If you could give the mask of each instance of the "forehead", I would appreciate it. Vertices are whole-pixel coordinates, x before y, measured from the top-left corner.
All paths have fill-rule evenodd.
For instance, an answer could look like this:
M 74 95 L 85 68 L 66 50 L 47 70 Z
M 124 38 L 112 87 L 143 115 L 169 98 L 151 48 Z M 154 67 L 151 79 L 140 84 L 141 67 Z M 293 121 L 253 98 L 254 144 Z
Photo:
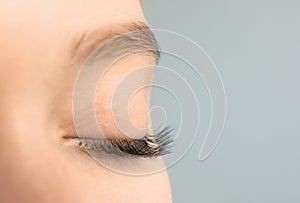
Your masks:
M 82 36 L 82 32 L 93 30 L 100 30 L 103 28 L 118 24 L 123 24 L 127 22 L 145 22 L 139 0 L 78 0 L 74 1 L 68 0 L 58 0 L 46 1 L 30 0 L 28 1 L 14 0 L 15 1 L 5 0 L 0 2 L 0 29 L 1 33 L 0 46 L 0 52 L 5 52 L 6 58 L 10 58 L 20 57 L 18 61 L 24 64 L 23 58 L 27 60 L 34 54 L 41 56 L 38 62 L 41 62 L 41 58 L 48 58 L 49 61 L 57 60 L 68 55 L 68 46 L 76 38 Z
M 58 21 L 54 24 L 59 24 L 63 22 L 77 23 L 77 24 L 95 21 L 101 23 L 118 21 L 126 16 L 125 21 L 134 18 L 143 18 L 143 17 L 139 0 L 112 0 L 108 1 L 104 0 L 59 0 L 45 1 L 31 0 L 27 1 L 17 0 L 3 0 L 0 4 L 0 22 L 9 21 L 10 24 L 17 23 L 24 23 L 27 21 L 39 23 L 43 22 Z
M 10 34 L 15 32 L 19 35 L 26 36 L 27 35 L 36 37 L 37 35 L 40 37 L 47 34 L 57 34 L 61 35 L 76 31 L 84 30 L 95 29 L 117 23 L 132 21 L 145 21 L 139 0 L 112 0 L 108 1 L 100 0 L 75 0 L 77 1 L 65 0 L 42 1 L 34 0 L 25 1 L 19 0 L 5 0 L 0 2 L 0 25 L 1 35 L 10 32 Z

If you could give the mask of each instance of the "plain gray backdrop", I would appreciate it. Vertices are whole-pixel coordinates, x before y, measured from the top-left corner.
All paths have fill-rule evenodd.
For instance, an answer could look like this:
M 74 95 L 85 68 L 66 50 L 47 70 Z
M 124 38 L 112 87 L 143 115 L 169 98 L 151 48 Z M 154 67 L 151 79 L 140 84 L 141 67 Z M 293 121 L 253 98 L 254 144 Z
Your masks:
M 224 131 L 221 139 L 216 149 L 208 159 L 202 162 L 198 161 L 199 152 L 209 119 L 209 102 L 205 88 L 202 83 L 193 87 L 199 92 L 199 98 L 203 98 L 200 103 L 202 121 L 198 138 L 185 156 L 169 169 L 174 202 L 225 203 L 300 203 L 300 95 L 300 1 L 292 0 L 218 0 L 145 0 L 142 1 L 146 17 L 152 28 L 157 28 L 169 30 L 182 34 L 192 39 L 205 49 L 216 65 L 222 77 L 226 91 L 228 112 Z M 177 60 L 166 57 L 161 60 L 165 65 L 184 70 Z M 171 99 L 162 96 L 157 93 L 152 97 L 152 101 L 168 104 L 172 107 Z M 171 116 L 175 125 L 178 118 L 175 113 Z M 170 85 L 176 85 L 176 81 L 169 80 Z M 180 148 L 180 142 L 173 150 Z M 189 139 L 188 134 L 181 135 Z

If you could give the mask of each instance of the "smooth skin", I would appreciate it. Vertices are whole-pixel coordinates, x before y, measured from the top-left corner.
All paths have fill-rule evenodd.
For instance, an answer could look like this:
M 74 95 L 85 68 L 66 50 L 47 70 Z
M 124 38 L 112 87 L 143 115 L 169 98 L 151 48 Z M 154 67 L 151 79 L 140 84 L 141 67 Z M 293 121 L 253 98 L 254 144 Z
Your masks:
M 20 202 L 27 203 L 60 202 L 58 203 L 79 202 L 97 203 L 102 202 L 147 202 L 164 203 L 171 202 L 171 195 L 168 177 L 166 170 L 151 175 L 141 176 L 134 176 L 117 173 L 100 165 L 88 154 L 84 152 L 75 144 L 69 144 L 65 136 L 74 136 L 74 125 L 72 121 L 72 93 L 76 77 L 80 69 L 80 63 L 76 64 L 72 63 L 72 43 L 80 38 L 83 32 L 106 29 L 112 26 L 129 22 L 146 22 L 140 4 L 139 0 L 82 0 L 72 1 L 68 0 L 36 1 L 2 0 L 0 4 L 0 93 L 0 202 L 7 203 Z M 122 136 L 116 127 L 112 123 L 110 104 L 113 91 L 120 80 L 128 73 L 141 66 L 154 65 L 155 61 L 148 56 L 138 54 L 124 58 L 112 66 L 103 79 L 97 90 L 96 102 L 95 107 L 99 124 L 107 136 Z M 137 127 L 147 127 L 149 122 L 148 117 L 149 89 L 145 88 L 137 93 L 132 99 L 129 106 L 129 113 L 131 121 Z M 153 70 L 144 76 L 144 80 L 152 80 Z

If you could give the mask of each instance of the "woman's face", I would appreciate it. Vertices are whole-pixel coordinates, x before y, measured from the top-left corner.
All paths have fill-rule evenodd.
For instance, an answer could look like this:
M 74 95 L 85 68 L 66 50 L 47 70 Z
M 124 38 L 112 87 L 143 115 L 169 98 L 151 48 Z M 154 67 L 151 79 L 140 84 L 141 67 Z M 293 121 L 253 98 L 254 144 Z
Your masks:
M 87 153 L 80 148 L 77 142 L 72 142 L 71 138 L 76 136 L 72 113 L 72 97 L 75 81 L 83 61 L 96 46 L 101 44 L 101 38 L 108 33 L 123 33 L 131 24 L 142 25 L 145 21 L 139 0 L 87 0 L 18 1 L 7 1 L 0 2 L 0 95 L 0 192 L 1 202 L 132 202 L 171 202 L 171 197 L 168 179 L 166 171 L 144 176 L 132 176 L 114 172 L 99 164 Z M 139 67 L 155 65 L 155 58 L 151 54 L 143 53 L 128 56 L 109 67 L 97 89 L 95 106 L 98 123 L 106 137 L 120 139 L 123 135 L 113 122 L 111 106 L 113 92 L 122 78 Z M 139 128 L 146 128 L 149 122 L 148 117 L 149 89 L 145 88 L 137 92 L 132 98 L 128 107 L 128 111 L 131 122 Z M 151 81 L 154 69 L 150 69 L 140 76 L 139 80 Z

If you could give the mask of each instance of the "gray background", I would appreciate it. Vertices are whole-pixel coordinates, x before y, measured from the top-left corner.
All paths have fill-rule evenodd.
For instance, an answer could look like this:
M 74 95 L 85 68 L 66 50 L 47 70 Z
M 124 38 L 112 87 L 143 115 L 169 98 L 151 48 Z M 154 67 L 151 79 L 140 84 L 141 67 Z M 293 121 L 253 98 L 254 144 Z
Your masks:
M 173 202 L 238 203 L 283 203 L 300 203 L 300 131 L 299 127 L 300 117 L 300 82 L 299 78 L 300 70 L 299 52 L 300 48 L 300 2 L 289 0 L 282 1 L 270 0 L 224 0 L 220 1 L 212 0 L 188 0 L 184 1 L 174 0 L 143 0 L 143 4 L 146 16 L 152 28 L 162 28 L 183 34 L 194 40 L 206 50 L 220 71 L 226 89 L 228 104 L 228 111 L 225 129 L 221 140 L 213 154 L 203 162 L 198 161 L 199 152 L 209 115 L 209 103 L 204 93 L 198 97 L 203 98 L 201 106 L 203 121 L 199 136 L 193 146 L 183 158 L 169 169 L 173 193 Z M 169 103 L 168 99 L 153 95 L 153 101 L 164 103 Z M 164 63 L 176 68 L 180 62 L 168 59 Z M 196 87 L 200 92 L 206 92 L 202 84 Z M 175 80 L 169 80 L 171 86 Z M 181 135 L 189 139 L 189 135 Z M 173 119 L 178 119 L 173 115 Z

